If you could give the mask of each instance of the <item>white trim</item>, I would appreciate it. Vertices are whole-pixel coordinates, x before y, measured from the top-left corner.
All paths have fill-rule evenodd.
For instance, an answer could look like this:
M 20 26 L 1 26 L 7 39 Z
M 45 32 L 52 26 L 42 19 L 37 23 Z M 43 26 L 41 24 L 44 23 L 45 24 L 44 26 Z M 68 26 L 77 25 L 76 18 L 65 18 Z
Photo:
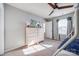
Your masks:
M 0 4 L 0 10 L 1 8 L 0 14 L 1 12 L 0 19 L 0 55 L 4 54 L 4 6 L 1 2 Z

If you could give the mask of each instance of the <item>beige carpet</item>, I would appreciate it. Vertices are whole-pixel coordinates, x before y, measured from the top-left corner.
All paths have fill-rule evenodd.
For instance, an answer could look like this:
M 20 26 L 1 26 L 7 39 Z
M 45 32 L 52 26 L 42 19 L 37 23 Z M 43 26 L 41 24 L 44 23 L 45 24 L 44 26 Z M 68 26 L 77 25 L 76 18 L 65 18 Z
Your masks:
M 24 47 L 23 49 L 16 50 L 3 54 L 6 56 L 52 56 L 52 54 L 56 51 L 58 46 L 60 45 L 61 41 L 58 41 L 49 39 L 45 39 L 44 42 L 42 42 L 36 45 L 32 46 L 28 48 Z

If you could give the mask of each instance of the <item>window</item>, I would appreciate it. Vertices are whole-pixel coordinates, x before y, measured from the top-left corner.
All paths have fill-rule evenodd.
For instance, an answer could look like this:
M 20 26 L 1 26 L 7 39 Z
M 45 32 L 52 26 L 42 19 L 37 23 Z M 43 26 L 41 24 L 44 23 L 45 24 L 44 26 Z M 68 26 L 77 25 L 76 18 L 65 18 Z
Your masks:
M 67 33 L 67 19 L 61 19 L 63 20 L 59 20 L 58 23 L 58 32 L 59 34 L 63 34 L 66 35 Z

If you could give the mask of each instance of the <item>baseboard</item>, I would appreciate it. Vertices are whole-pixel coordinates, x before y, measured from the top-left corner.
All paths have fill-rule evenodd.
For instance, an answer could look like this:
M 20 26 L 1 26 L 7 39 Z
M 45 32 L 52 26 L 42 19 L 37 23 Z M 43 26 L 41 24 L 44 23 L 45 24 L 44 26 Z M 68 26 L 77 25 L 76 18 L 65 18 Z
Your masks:
M 4 51 L 4 53 L 10 52 L 16 50 L 21 49 L 25 47 L 27 47 L 27 45 L 23 45 L 23 46 L 13 49 L 9 49 Z
M 47 39 L 51 39 L 54 40 L 52 38 L 44 37 Z

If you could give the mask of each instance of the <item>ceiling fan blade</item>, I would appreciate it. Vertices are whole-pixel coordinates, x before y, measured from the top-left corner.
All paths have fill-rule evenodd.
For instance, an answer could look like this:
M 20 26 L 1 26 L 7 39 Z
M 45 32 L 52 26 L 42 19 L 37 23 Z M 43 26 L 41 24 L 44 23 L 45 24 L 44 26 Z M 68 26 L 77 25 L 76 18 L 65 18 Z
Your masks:
M 57 3 L 54 3 L 56 8 L 58 8 L 58 7 Z
M 73 7 L 73 5 L 63 6 L 59 7 L 57 2 L 56 4 L 55 2 L 55 7 L 59 9 L 61 9 Z
M 55 5 L 51 4 L 53 3 L 48 3 L 48 5 L 54 9 L 56 8 Z
M 63 6 L 57 8 L 59 9 L 63 9 L 73 7 L 73 5 L 68 5 L 70 6 Z
M 49 15 L 50 16 L 54 11 L 55 10 L 52 10 Z

